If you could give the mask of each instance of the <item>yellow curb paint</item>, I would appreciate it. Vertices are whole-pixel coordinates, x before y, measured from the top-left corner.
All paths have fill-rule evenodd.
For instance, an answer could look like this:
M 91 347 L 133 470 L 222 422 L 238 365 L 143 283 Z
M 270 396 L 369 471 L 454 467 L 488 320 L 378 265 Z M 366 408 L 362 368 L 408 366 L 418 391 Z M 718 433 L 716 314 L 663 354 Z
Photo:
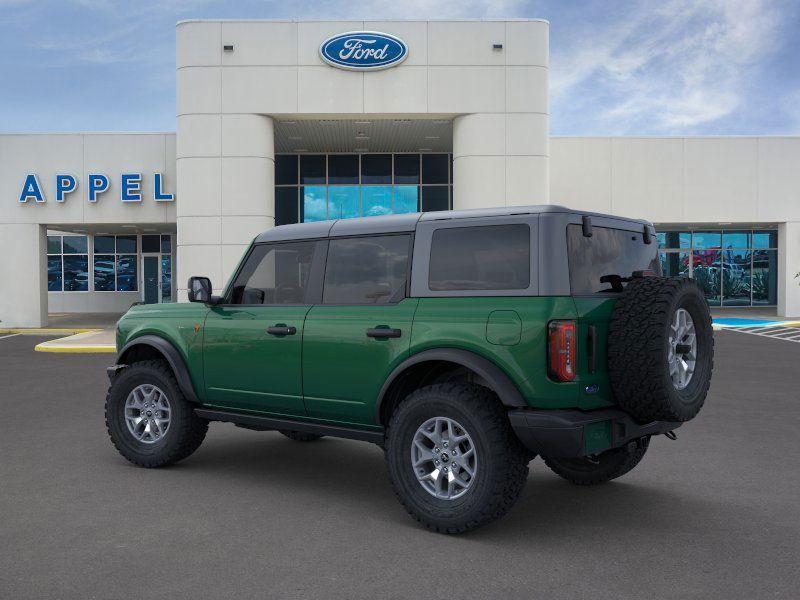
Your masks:
M 91 333 L 103 331 L 102 329 L 90 328 L 81 328 L 77 329 L 69 328 L 13 328 L 0 329 L 0 334 L 46 335 L 73 335 L 83 333 Z
M 34 350 L 39 352 L 62 353 L 116 353 L 116 347 L 112 345 L 86 345 L 82 346 L 76 345 L 51 345 L 47 342 L 35 345 Z

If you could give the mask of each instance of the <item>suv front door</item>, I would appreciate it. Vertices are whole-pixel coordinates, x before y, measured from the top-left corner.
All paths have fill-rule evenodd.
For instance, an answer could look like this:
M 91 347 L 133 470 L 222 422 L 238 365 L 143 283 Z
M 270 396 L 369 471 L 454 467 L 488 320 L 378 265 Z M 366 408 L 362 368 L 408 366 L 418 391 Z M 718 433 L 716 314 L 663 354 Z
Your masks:
M 306 317 L 303 346 L 303 388 L 309 417 L 361 424 L 373 424 L 375 400 L 384 381 L 393 368 L 409 354 L 412 321 L 419 300 L 406 297 L 411 236 L 394 234 L 330 239 L 324 281 L 322 304 L 313 306 Z
M 319 258 L 320 269 L 323 252 L 317 248 L 325 242 L 302 241 L 254 245 L 223 302 L 211 308 L 205 321 L 203 354 L 206 397 L 209 404 L 223 407 L 297 416 L 306 414 L 303 399 L 301 368 L 301 353 L 304 322 L 316 294 L 309 287 L 309 282 L 320 278 L 311 276 L 315 253 Z

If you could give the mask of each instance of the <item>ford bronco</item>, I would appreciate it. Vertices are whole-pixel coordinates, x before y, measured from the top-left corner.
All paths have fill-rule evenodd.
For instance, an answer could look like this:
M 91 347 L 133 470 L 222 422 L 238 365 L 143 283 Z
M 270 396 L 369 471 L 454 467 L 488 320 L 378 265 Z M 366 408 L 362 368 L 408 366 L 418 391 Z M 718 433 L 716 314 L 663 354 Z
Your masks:
M 538 455 L 554 473 L 578 485 L 596 485 L 624 475 L 641 461 L 654 434 L 674 437 L 674 430 L 697 415 L 705 401 L 713 366 L 713 338 L 708 304 L 693 279 L 661 276 L 655 232 L 651 223 L 547 205 L 468 211 L 433 212 L 277 226 L 259 235 L 249 247 L 221 295 L 213 295 L 209 278 L 191 277 L 188 283 L 188 303 L 134 306 L 118 321 L 116 364 L 110 368 L 105 417 L 111 441 L 127 460 L 144 467 L 162 467 L 186 458 L 200 446 L 213 420 L 261 431 L 275 430 L 300 443 L 330 436 L 373 442 L 384 448 L 390 481 L 400 502 L 415 519 L 434 531 L 456 533 L 474 529 L 504 515 L 517 500 L 527 479 L 530 462 Z

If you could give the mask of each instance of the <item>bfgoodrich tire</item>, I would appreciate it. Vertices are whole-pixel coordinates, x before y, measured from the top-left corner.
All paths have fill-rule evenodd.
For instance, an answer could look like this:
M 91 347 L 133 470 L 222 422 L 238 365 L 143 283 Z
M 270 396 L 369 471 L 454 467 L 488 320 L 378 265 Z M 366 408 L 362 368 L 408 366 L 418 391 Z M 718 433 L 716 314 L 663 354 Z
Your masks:
M 173 464 L 189 456 L 200 446 L 207 432 L 209 422 L 196 416 L 193 405 L 185 399 L 169 366 L 164 361 L 150 360 L 135 363 L 127 367 L 116 376 L 107 394 L 105 406 L 105 417 L 108 433 L 112 442 L 121 455 L 131 462 L 142 467 L 154 468 Z
M 412 517 L 433 531 L 444 533 L 460 533 L 475 529 L 503 516 L 517 500 L 527 479 L 529 458 L 514 435 L 504 410 L 492 392 L 480 386 L 457 383 L 431 385 L 414 392 L 402 403 L 391 417 L 387 432 L 386 455 L 390 479 L 397 497 Z
M 631 281 L 616 304 L 609 325 L 608 348 L 608 365 L 610 382 L 617 404 L 640 422 L 659 420 L 682 422 L 694 418 L 702 408 L 709 388 L 713 367 L 714 343 L 710 312 L 702 290 L 694 280 L 681 277 L 644 277 Z
M 544 458 L 546 465 L 556 474 L 574 484 L 585 486 L 601 484 L 623 476 L 637 466 L 644 456 L 649 445 L 650 437 L 643 437 L 622 447 L 609 450 L 593 457 L 573 458 Z

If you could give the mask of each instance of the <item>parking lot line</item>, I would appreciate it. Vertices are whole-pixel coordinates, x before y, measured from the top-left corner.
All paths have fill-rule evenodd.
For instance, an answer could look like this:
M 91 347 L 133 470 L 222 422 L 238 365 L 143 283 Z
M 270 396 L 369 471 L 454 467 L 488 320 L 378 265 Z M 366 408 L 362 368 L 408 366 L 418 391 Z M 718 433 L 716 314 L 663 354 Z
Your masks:
M 0 340 L 13 337 L 20 335 L 22 335 L 19 333 L 14 333 L 12 334 L 0 336 Z

